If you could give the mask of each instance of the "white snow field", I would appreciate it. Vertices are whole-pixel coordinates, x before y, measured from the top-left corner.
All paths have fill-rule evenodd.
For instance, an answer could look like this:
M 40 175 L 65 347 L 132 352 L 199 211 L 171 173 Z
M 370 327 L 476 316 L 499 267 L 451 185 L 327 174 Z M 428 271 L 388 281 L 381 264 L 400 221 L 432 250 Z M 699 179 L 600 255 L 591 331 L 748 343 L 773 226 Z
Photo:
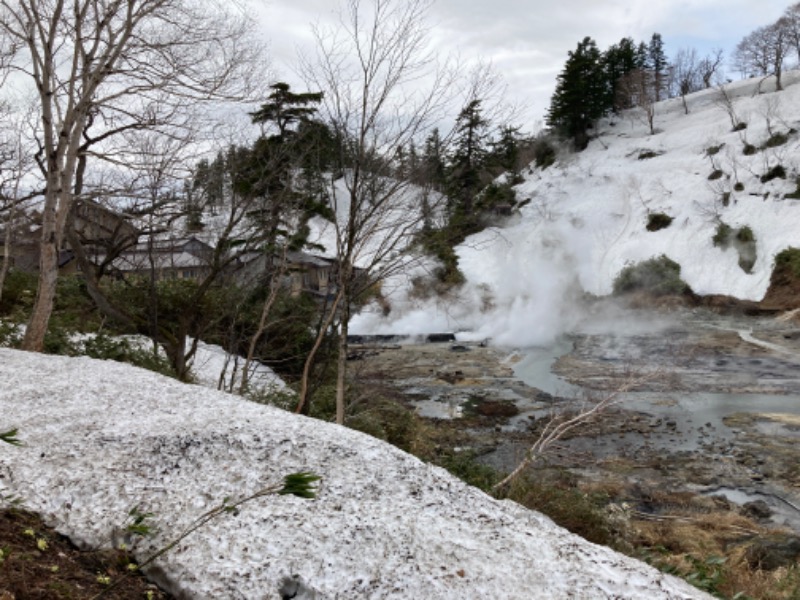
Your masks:
M 120 363 L 45 355 L 0 348 L 0 427 L 17 427 L 24 447 L 0 447 L 0 496 L 14 496 L 78 543 L 90 546 L 111 544 L 133 506 L 153 514 L 157 535 L 134 547 L 140 560 L 169 541 L 199 515 L 228 498 L 236 499 L 281 481 L 286 474 L 310 470 L 323 477 L 316 500 L 271 495 L 244 505 L 239 515 L 225 514 L 191 535 L 157 562 L 150 573 L 181 598 L 270 599 L 298 591 L 296 598 L 502 599 L 709 598 L 703 593 L 640 562 L 578 538 L 537 513 L 493 498 L 385 443 L 355 431 L 248 402 L 231 395 L 179 382 Z
M 398 292 L 389 298 L 393 310 L 386 318 L 380 306 L 355 318 L 351 328 L 354 333 L 423 333 L 433 331 L 468 331 L 478 338 L 491 337 L 496 344 L 522 346 L 546 345 L 581 318 L 570 299 L 586 292 L 598 295 L 611 294 L 614 279 L 624 267 L 664 254 L 682 266 L 681 276 L 697 294 L 725 294 L 748 300 L 760 300 L 767 291 L 775 255 L 789 246 L 800 247 L 800 199 L 785 197 L 797 191 L 800 166 L 800 70 L 784 74 L 784 91 L 775 92 L 774 79 L 740 81 L 725 86 L 737 119 L 748 127 L 734 132 L 728 113 L 720 104 L 720 90 L 713 88 L 687 96 L 688 116 L 679 97 L 656 104 L 655 136 L 635 111 L 599 123 L 587 149 L 579 153 L 561 152 L 555 165 L 543 170 L 533 167 L 523 171 L 524 182 L 515 188 L 519 200 L 531 200 L 516 217 L 467 239 L 457 250 L 467 285 L 444 300 L 418 301 Z M 740 269 L 736 249 L 715 247 L 712 240 L 720 221 L 733 228 L 750 227 L 756 238 L 757 258 L 750 274 Z M 670 226 L 655 232 L 647 231 L 648 214 L 665 213 L 674 219 Z M 784 166 L 787 176 L 762 183 L 761 177 L 778 164 Z M 765 147 L 772 133 L 786 134 L 786 144 Z M 759 149 L 745 156 L 745 143 Z M 708 179 L 716 169 L 723 173 L 718 179 Z M 728 192 L 727 206 L 721 201 Z

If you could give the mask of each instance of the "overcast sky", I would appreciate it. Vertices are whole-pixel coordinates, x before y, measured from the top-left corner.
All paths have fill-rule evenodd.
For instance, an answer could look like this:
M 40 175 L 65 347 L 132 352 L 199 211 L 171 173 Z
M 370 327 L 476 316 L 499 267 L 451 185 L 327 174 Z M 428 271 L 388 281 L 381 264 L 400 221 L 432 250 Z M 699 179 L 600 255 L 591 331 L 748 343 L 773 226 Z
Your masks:
M 586 36 L 594 38 L 601 50 L 627 36 L 637 41 L 649 40 L 653 32 L 661 33 L 667 54 L 672 55 L 681 47 L 695 47 L 701 54 L 720 46 L 728 57 L 740 39 L 757 27 L 774 22 L 792 2 L 784 0 L 438 0 L 433 5 L 430 16 L 434 42 L 443 52 L 456 51 L 466 60 L 489 59 L 503 76 L 513 99 L 526 105 L 524 129 L 531 130 L 546 112 L 558 75 L 570 51 Z M 312 22 L 335 23 L 337 2 L 333 0 L 267 0 L 263 6 L 265 35 L 270 47 L 274 67 L 278 76 L 292 83 L 297 50 L 311 44 L 310 26 Z M 729 76 L 736 79 L 739 75 L 730 71 Z

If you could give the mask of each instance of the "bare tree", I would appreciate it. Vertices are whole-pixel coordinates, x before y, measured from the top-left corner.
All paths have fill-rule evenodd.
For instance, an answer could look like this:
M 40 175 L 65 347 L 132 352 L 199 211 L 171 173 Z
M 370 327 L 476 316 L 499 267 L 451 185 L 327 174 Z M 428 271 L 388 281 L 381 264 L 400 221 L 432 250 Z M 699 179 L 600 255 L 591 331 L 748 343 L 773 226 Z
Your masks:
M 729 117 L 733 131 L 741 131 L 747 124 L 740 120 L 736 110 L 734 97 L 730 94 L 724 84 L 722 84 L 717 87 L 718 92 L 714 100 L 715 105 L 722 109 Z
M 332 224 L 338 265 L 335 281 L 337 292 L 327 324 L 338 318 L 339 330 L 336 421 L 343 424 L 345 412 L 345 387 L 347 367 L 347 338 L 352 308 L 357 298 L 376 281 L 402 266 L 404 254 L 410 249 L 421 221 L 411 182 L 393 177 L 392 167 L 397 149 L 407 147 L 429 129 L 441 113 L 451 89 L 443 71 L 435 68 L 434 56 L 427 48 L 427 29 L 424 20 L 430 0 L 347 0 L 339 27 L 331 30 L 315 29 L 317 48 L 315 57 L 304 59 L 303 71 L 309 87 L 325 92 L 320 113 L 339 139 L 344 176 L 339 179 L 333 173 L 328 183 L 328 199 L 336 216 Z
M 784 14 L 787 39 L 787 43 L 797 56 L 798 63 L 800 63 L 800 1 L 787 8 Z
M 0 101 L 0 120 L 6 125 L 0 132 L 0 222 L 3 226 L 3 237 L 2 244 L 4 251 L 0 265 L 0 297 L 4 286 L 5 280 L 11 266 L 15 237 L 18 232 L 20 216 L 24 214 L 26 206 L 40 194 L 40 190 L 25 190 L 22 181 L 29 176 L 34 165 L 33 158 L 26 151 L 26 134 L 30 124 L 30 105 L 13 106 L 8 102 Z
M 698 72 L 705 89 L 709 89 L 716 83 L 715 79 L 718 79 L 720 75 L 719 70 L 723 61 L 723 49 L 713 49 L 711 53 L 699 61 L 698 66 Z
M 635 114 L 648 126 L 652 136 L 656 133 L 654 125 L 656 110 L 657 96 L 652 73 L 645 69 L 636 69 L 627 73 L 620 78 L 617 89 L 622 105 L 632 106 Z
M 773 24 L 758 28 L 741 40 L 735 49 L 733 58 L 736 66 L 745 77 L 764 76 L 762 77 L 776 76 L 776 91 L 782 91 L 782 74 L 785 60 L 790 49 L 789 38 L 788 20 L 784 17 Z
M 204 101 L 246 97 L 258 47 L 249 37 L 250 24 L 239 4 L 181 0 L 74 0 L 0 0 L 0 47 L 14 49 L 10 67 L 28 78 L 36 89 L 41 122 L 36 136 L 43 151 L 40 166 L 45 187 L 42 223 L 39 286 L 24 342 L 25 349 L 41 350 L 55 295 L 59 251 L 63 244 L 81 158 L 89 154 L 84 137 L 90 129 L 97 148 L 112 145 L 115 132 L 158 127 L 183 115 L 190 109 L 198 111 Z
M 700 74 L 700 61 L 694 48 L 682 48 L 677 53 L 671 67 L 671 71 L 673 86 L 673 93 L 681 97 L 685 112 L 685 114 L 690 113 L 686 99 L 686 95 L 702 89 L 702 82 Z

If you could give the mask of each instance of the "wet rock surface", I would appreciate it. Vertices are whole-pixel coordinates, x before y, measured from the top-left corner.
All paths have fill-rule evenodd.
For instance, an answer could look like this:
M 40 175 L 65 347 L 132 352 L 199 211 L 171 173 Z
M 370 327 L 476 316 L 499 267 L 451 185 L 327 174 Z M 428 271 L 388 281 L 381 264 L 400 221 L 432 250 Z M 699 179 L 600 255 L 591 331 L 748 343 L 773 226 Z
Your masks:
M 703 311 L 684 311 L 650 332 L 618 333 L 582 331 L 570 337 L 566 354 L 555 361 L 553 371 L 582 393 L 558 395 L 521 380 L 513 371 L 525 352 L 467 343 L 457 352 L 447 343 L 410 345 L 374 353 L 358 364 L 358 377 L 392 384 L 421 415 L 460 430 L 484 463 L 504 471 L 514 467 L 554 413 L 579 410 L 628 382 L 634 373 L 653 372 L 617 404 L 553 445 L 546 456 L 546 464 L 579 472 L 595 478 L 618 477 L 650 487 L 710 495 L 721 489 L 737 509 L 749 503 L 749 517 L 800 531 L 800 329 L 796 322 L 772 318 L 724 317 Z

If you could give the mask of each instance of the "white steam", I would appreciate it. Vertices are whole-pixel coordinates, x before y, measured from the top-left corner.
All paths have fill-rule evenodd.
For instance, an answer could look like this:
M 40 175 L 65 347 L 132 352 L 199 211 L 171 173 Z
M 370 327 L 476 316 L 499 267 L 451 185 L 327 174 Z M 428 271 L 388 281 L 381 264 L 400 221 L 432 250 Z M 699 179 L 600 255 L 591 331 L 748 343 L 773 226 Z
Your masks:
M 570 225 L 547 223 L 547 228 L 527 220 L 517 222 L 502 229 L 489 229 L 470 238 L 458 248 L 459 265 L 467 280 L 463 287 L 445 299 L 439 298 L 424 300 L 409 298 L 409 288 L 401 285 L 388 299 L 392 310 L 387 317 L 376 311 L 365 311 L 354 318 L 351 328 L 353 332 L 365 334 L 419 334 L 456 331 L 463 340 L 491 339 L 496 345 L 522 347 L 548 345 L 560 334 L 574 325 L 580 318 L 578 302 L 582 292 L 578 267 L 588 261 L 588 249 L 583 242 L 584 232 Z

